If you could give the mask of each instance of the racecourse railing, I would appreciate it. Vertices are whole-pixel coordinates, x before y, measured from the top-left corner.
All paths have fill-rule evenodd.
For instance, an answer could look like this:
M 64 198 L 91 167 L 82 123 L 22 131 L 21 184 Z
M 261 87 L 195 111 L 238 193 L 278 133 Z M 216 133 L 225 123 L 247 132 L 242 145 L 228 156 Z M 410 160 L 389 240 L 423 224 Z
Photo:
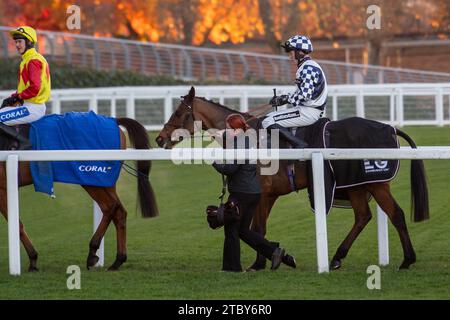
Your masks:
M 403 147 L 399 149 L 288 149 L 228 150 L 217 148 L 176 148 L 172 150 L 67 150 L 39 151 L 0 151 L 0 161 L 6 161 L 8 226 L 9 268 L 11 275 L 21 275 L 20 250 L 18 172 L 19 161 L 72 161 L 95 160 L 172 160 L 179 164 L 181 160 L 191 164 L 201 162 L 210 163 L 214 160 L 231 159 L 241 160 L 248 159 L 255 159 L 276 161 L 282 159 L 307 159 L 312 160 L 314 191 L 318 272 L 329 272 L 324 179 L 324 159 L 333 160 L 356 159 L 371 159 L 380 160 L 380 154 L 383 160 L 394 159 L 450 159 L 450 147 L 425 147 L 413 149 Z M 386 266 L 389 262 L 388 231 L 386 215 L 378 208 L 378 242 L 379 264 Z M 103 260 L 103 252 L 100 252 L 101 260 Z M 97 211 L 96 215 L 102 215 Z M 94 217 L 94 221 L 99 219 Z
M 149 75 L 169 76 L 190 81 L 206 81 L 211 80 L 232 83 L 245 83 L 252 80 L 262 80 L 269 83 L 290 84 L 295 73 L 296 66 L 291 63 L 286 56 L 278 55 L 259 54 L 239 51 L 213 49 L 198 47 L 134 41 L 114 38 L 106 38 L 40 30 L 39 35 L 38 48 L 47 57 L 50 62 L 58 62 L 94 70 L 126 70 Z M 318 60 L 327 75 L 327 79 L 330 84 L 358 84 L 399 83 L 412 82 L 416 83 L 433 82 L 450 82 L 450 74 L 445 73 L 383 67 L 323 60 Z M 17 56 L 13 43 L 10 39 L 8 32 L 12 27 L 0 27 L 0 57 L 8 59 Z
M 352 116 L 364 117 L 398 126 L 411 125 L 434 125 L 441 126 L 450 124 L 450 82 L 448 83 L 422 84 L 344 85 L 330 85 L 326 115 L 334 121 Z M 134 118 L 143 124 L 149 130 L 158 130 L 167 122 L 174 110 L 180 104 L 180 96 L 187 95 L 190 86 L 155 86 L 153 87 L 120 87 L 77 89 L 60 89 L 52 91 L 52 99 L 48 104 L 48 111 L 52 113 L 62 113 L 72 111 L 85 111 L 92 110 L 98 113 L 114 117 L 125 116 Z M 196 87 L 196 96 L 204 96 L 235 109 L 260 115 L 272 110 L 270 107 L 260 107 L 267 104 L 273 94 L 272 88 L 276 87 L 279 94 L 293 91 L 296 87 L 290 86 L 200 86 Z M 13 90 L 8 91 L 0 91 L 0 99 L 9 96 Z

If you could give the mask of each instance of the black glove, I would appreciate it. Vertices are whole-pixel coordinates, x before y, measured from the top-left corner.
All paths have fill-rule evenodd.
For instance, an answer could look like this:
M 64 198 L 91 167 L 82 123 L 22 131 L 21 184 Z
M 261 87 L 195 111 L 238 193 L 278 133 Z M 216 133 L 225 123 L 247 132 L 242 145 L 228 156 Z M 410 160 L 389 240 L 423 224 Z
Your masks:
M 270 104 L 273 106 L 281 106 L 287 103 L 288 103 L 289 96 L 287 95 L 283 95 L 279 96 L 275 96 L 270 100 Z
M 0 108 L 2 108 L 15 105 L 18 101 L 21 105 L 23 104 L 23 100 L 19 98 L 19 96 L 14 95 L 12 96 L 7 98 L 3 100 L 2 104 Z

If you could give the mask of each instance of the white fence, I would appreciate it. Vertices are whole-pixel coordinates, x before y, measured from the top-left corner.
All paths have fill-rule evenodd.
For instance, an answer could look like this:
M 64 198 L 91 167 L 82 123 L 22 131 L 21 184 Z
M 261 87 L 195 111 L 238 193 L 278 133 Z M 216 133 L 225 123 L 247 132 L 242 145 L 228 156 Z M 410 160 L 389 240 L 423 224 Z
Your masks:
M 364 117 L 398 126 L 411 125 L 436 125 L 440 126 L 450 124 L 450 83 L 430 84 L 354 85 L 330 85 L 327 109 L 327 116 L 333 120 L 341 119 L 352 116 Z M 52 99 L 49 105 L 48 111 L 54 113 L 62 113 L 72 111 L 84 111 L 93 110 L 100 114 L 116 117 L 127 117 L 134 118 L 146 126 L 147 130 L 159 130 L 169 118 L 173 111 L 180 104 L 180 97 L 186 95 L 190 87 L 186 86 L 162 86 L 160 87 L 121 87 L 53 90 Z M 259 115 L 270 110 L 258 110 L 257 107 L 268 103 L 273 93 L 272 88 L 277 88 L 279 93 L 292 92 L 295 88 L 291 86 L 200 86 L 196 87 L 196 96 L 203 96 L 241 111 L 252 111 Z M 8 97 L 11 93 L 12 91 L 0 91 L 0 98 Z
M 209 161 L 220 159 L 233 159 L 236 150 L 213 149 L 205 148 L 204 149 L 168 150 L 95 150 L 33 151 L 0 151 L 0 161 L 7 161 L 7 184 L 9 259 L 10 275 L 21 275 L 20 253 L 18 181 L 18 161 L 56 161 L 111 160 L 197 160 Z M 316 237 L 318 268 L 319 273 L 328 272 L 329 268 L 328 261 L 328 246 L 325 207 L 325 198 L 323 168 L 323 159 L 337 160 L 341 159 L 380 159 L 380 153 L 384 159 L 450 159 L 450 147 L 429 147 L 416 149 L 403 148 L 399 149 L 312 149 L 296 150 L 290 149 L 252 150 L 249 155 L 243 150 L 237 152 L 237 159 L 257 158 L 263 160 L 294 159 L 311 159 L 313 168 L 315 200 Z M 387 220 L 384 214 L 378 210 L 379 265 L 387 265 L 389 261 L 388 251 Z M 103 253 L 100 257 L 103 261 Z

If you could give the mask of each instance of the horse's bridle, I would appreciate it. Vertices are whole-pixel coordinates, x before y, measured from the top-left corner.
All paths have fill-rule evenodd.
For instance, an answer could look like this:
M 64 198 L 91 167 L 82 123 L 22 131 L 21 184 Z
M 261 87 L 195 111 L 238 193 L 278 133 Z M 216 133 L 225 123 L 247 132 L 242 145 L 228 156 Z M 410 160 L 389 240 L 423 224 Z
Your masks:
M 166 123 L 163 129 L 163 130 L 167 131 L 167 127 L 174 129 L 172 131 L 177 129 L 184 128 L 184 124 L 187 119 L 191 118 L 193 123 L 194 128 L 193 128 L 195 132 L 195 119 L 193 109 L 193 105 L 189 105 L 186 101 L 185 102 L 186 96 L 181 96 L 181 104 L 186 107 L 188 115 L 187 115 L 186 119 L 184 119 L 181 125 L 175 125 L 171 123 Z M 174 114 L 178 119 L 182 117 L 182 115 L 177 109 Z
M 184 128 L 184 124 L 186 119 L 192 119 L 194 133 L 196 130 L 195 117 L 194 115 L 193 104 L 189 104 L 185 101 L 187 96 L 181 96 L 181 104 L 187 109 L 188 113 L 188 115 L 184 121 L 183 119 L 183 124 L 179 126 L 169 123 L 165 125 L 163 130 L 166 130 L 166 126 L 167 127 L 173 128 L 173 130 L 177 129 Z M 256 121 L 256 129 L 258 129 L 258 125 L 260 125 L 260 119 L 248 113 L 243 114 L 248 117 L 247 118 L 248 122 Z M 177 109 L 174 114 L 178 119 L 182 116 L 178 111 Z M 202 129 L 204 128 L 200 128 L 198 129 Z
M 202 127 L 198 128 L 196 128 L 196 121 L 194 116 L 193 103 L 192 104 L 192 105 L 187 104 L 185 101 L 186 96 L 182 96 L 181 104 L 182 104 L 188 109 L 188 113 L 191 118 L 192 118 L 193 128 L 194 132 L 196 132 L 196 129 L 199 129 L 200 132 L 203 128 Z
M 186 96 L 182 96 L 181 104 L 185 106 L 188 110 L 188 114 L 192 117 L 193 122 L 195 122 L 195 120 L 193 112 L 193 104 L 191 105 L 187 104 L 185 101 Z

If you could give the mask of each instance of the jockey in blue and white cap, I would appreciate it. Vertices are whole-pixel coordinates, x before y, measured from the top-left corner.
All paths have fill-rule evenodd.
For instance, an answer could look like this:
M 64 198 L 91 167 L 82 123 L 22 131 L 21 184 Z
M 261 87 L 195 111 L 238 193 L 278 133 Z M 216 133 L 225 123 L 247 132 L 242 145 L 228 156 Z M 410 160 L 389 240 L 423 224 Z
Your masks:
M 313 46 L 311 41 L 307 36 L 301 35 L 295 35 L 287 40 L 282 46 L 289 55 L 291 60 L 296 60 L 298 68 L 295 82 L 297 87 L 295 92 L 284 95 L 273 97 L 270 102 L 273 106 L 280 106 L 289 103 L 294 107 L 285 110 L 269 113 L 262 123 L 264 128 L 273 129 L 279 129 L 281 136 L 295 147 L 300 148 L 304 148 L 307 144 L 293 136 L 291 132 L 285 128 L 307 126 L 314 123 L 323 116 L 326 105 L 327 97 L 327 85 L 325 75 L 322 69 L 318 63 L 311 59 L 309 55 L 313 50 Z

